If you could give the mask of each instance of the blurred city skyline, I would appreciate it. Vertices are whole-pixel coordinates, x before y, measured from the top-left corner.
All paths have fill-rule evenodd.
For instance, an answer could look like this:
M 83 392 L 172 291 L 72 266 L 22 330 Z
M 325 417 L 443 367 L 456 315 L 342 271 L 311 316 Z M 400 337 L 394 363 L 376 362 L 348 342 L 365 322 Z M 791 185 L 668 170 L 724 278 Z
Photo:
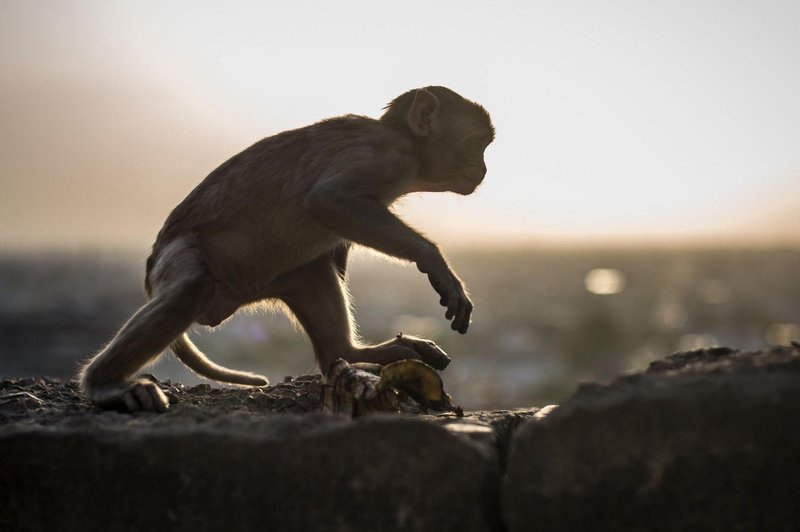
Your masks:
M 494 5 L 460 2 L 386 4 L 365 2 L 168 2 L 89 1 L 36 3 L 11 0 L 0 3 L 0 249 L 102 247 L 145 249 L 168 213 L 212 168 L 261 137 L 348 112 L 377 117 L 388 100 L 411 87 L 442 83 L 488 107 L 499 133 L 486 155 L 489 172 L 483 186 L 471 197 L 436 194 L 405 199 L 399 209 L 407 220 L 440 242 L 456 245 L 577 244 L 672 244 L 799 245 L 795 200 L 800 187 L 800 5 L 795 2 L 511 2 Z

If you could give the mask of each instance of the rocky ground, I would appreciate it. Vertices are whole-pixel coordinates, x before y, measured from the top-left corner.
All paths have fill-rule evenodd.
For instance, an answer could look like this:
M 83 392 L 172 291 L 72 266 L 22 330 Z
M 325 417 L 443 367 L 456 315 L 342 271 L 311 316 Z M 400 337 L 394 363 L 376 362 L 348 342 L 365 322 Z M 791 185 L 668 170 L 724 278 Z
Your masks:
M 97 427 L 129 424 L 133 419 L 145 423 L 165 423 L 176 426 L 192 423 L 199 423 L 231 414 L 242 416 L 246 414 L 259 415 L 281 413 L 302 413 L 322 410 L 322 398 L 321 375 L 306 375 L 295 378 L 287 378 L 285 382 L 270 387 L 258 388 L 220 388 L 205 384 L 189 387 L 169 381 L 160 382 L 161 387 L 175 402 L 166 415 L 144 413 L 135 415 L 97 409 L 83 397 L 76 382 L 64 382 L 56 379 L 40 378 L 5 380 L 0 381 L 0 424 L 54 425 L 67 423 L 74 427 L 83 424 Z
M 265 389 L 225 389 L 204 385 L 187 388 L 172 382 L 161 383 L 175 402 L 166 414 L 102 411 L 83 400 L 74 383 L 43 379 L 0 380 L 0 530 L 765 530 L 797 530 L 800 517 L 795 501 L 800 484 L 800 345 L 753 353 L 717 348 L 679 353 L 655 363 L 645 372 L 622 377 L 611 383 L 586 385 L 559 406 L 506 411 L 408 415 L 375 414 L 356 418 L 323 412 L 324 386 L 319 376 L 301 376 Z

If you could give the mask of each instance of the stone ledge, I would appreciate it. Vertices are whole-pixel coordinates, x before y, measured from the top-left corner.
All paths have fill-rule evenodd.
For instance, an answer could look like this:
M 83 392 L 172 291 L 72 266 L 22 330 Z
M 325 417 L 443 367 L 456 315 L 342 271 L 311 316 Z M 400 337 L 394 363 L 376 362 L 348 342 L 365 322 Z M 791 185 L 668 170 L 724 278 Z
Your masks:
M 266 389 L 216 388 L 206 385 L 185 388 L 178 384 L 163 383 L 179 401 L 165 414 L 139 413 L 134 415 L 97 409 L 82 398 L 75 384 L 46 379 L 0 380 L 0 530 L 247 530 L 267 528 L 278 530 L 499 530 L 499 468 L 514 429 L 537 409 L 475 413 L 461 418 L 451 414 L 413 417 L 378 415 L 357 419 L 323 413 L 319 376 L 303 376 Z
M 81 399 L 74 384 L 42 379 L 0 380 L 0 530 L 254 530 L 538 530 L 652 531 L 731 530 L 783 531 L 796 529 L 800 514 L 795 498 L 800 491 L 800 345 L 753 353 L 719 348 L 682 352 L 652 364 L 647 371 L 619 378 L 611 384 L 587 384 L 560 406 L 456 415 L 393 416 L 379 415 L 356 419 L 321 413 L 319 377 L 305 376 L 265 389 L 220 389 L 204 385 L 188 388 L 166 383 L 180 401 L 165 415 L 146 413 L 132 415 L 98 410 Z
M 496 530 L 499 522 L 497 503 L 498 471 L 494 455 L 481 444 L 456 436 L 442 427 L 416 419 L 376 417 L 357 421 L 321 414 L 269 416 L 258 422 L 218 420 L 192 430 L 165 427 L 93 429 L 39 427 L 3 430 L 0 443 L 0 530 L 246 530 L 266 528 L 276 530 Z
M 503 499 L 504 518 L 511 532 L 527 530 L 556 531 L 591 529 L 596 531 L 793 530 L 800 521 L 800 511 L 796 499 L 800 484 L 800 352 L 786 346 L 765 352 L 743 352 L 719 348 L 680 353 L 652 365 L 648 371 L 619 379 L 610 385 L 587 385 L 540 422 L 527 424 L 518 431 L 513 441 Z

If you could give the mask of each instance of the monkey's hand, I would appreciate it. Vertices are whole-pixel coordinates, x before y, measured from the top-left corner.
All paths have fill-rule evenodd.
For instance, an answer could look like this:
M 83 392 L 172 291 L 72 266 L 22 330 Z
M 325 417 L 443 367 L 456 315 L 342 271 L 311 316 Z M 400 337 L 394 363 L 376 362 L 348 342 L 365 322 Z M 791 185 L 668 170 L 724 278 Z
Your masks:
M 132 412 L 144 411 L 165 412 L 169 407 L 169 401 L 166 395 L 155 382 L 147 378 L 140 378 L 125 383 L 91 386 L 86 390 L 90 400 L 102 408 L 123 409 Z
M 440 304 L 447 308 L 445 316 L 448 320 L 452 319 L 451 328 L 462 334 L 466 333 L 470 322 L 470 318 L 473 308 L 473 304 L 467 294 L 462 282 L 451 269 L 437 249 L 433 255 L 426 260 L 417 262 L 417 266 L 420 271 L 427 274 L 431 285 L 440 297 Z

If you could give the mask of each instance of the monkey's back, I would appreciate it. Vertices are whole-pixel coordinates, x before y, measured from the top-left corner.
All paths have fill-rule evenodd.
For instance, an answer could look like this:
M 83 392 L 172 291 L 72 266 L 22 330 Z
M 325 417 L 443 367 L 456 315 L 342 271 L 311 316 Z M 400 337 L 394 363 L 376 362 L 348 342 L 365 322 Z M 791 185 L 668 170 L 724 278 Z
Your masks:
M 398 146 L 398 135 L 379 121 L 365 117 L 349 115 L 319 122 L 315 124 L 262 139 L 229 159 L 209 174 L 169 215 L 157 237 L 147 264 L 148 274 L 166 244 L 178 238 L 186 237 L 196 239 L 207 260 L 215 278 L 239 292 L 263 291 L 267 282 L 276 276 L 311 260 L 339 244 L 342 240 L 316 221 L 303 205 L 306 194 L 331 165 L 351 149 L 385 151 L 387 146 Z

